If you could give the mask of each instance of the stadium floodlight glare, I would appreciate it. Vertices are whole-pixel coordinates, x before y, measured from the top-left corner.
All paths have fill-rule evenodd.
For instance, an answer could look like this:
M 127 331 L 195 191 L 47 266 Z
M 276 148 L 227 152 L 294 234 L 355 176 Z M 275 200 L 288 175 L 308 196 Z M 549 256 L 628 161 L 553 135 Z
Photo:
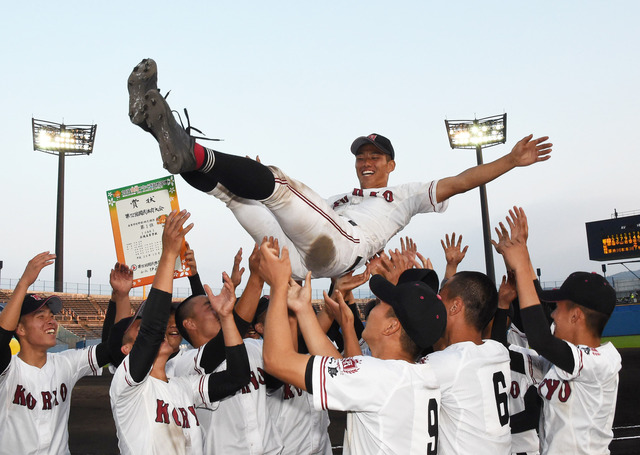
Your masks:
M 92 153 L 93 149 L 97 125 L 66 125 L 32 118 L 33 146 L 34 150 L 50 154 L 58 155 L 58 182 L 57 205 L 56 237 L 55 248 L 56 259 L 54 266 L 54 292 L 63 292 L 63 240 L 64 218 L 64 169 L 65 155 L 88 155 Z
M 52 154 L 78 155 L 83 154 L 87 155 L 92 153 L 97 125 L 67 125 L 34 119 L 32 119 L 33 139 L 33 144 L 34 150 Z
M 451 148 L 474 149 L 479 146 L 486 148 L 492 146 L 506 143 L 506 113 L 501 115 L 471 120 L 459 120 L 451 121 L 445 120 L 449 141 Z
M 477 165 L 483 165 L 482 148 L 506 143 L 507 123 L 507 113 L 488 117 L 482 119 L 445 121 L 445 125 L 451 149 L 476 149 Z M 495 283 L 495 275 L 491 237 L 486 189 L 486 185 L 479 185 L 483 230 L 486 271 L 487 276 Z

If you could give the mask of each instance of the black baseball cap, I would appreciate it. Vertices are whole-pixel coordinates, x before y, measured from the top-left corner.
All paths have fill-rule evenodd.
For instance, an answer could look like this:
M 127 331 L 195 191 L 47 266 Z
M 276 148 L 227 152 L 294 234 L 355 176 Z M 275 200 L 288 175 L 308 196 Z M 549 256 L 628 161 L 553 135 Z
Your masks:
M 60 298 L 54 295 L 48 297 L 35 294 L 27 294 L 23 301 L 21 309 L 20 316 L 26 315 L 34 312 L 47 305 L 53 314 L 56 314 L 60 312 L 62 308 L 62 302 Z
M 382 301 L 390 305 L 393 309 L 403 328 L 414 343 L 423 349 L 433 345 L 444 333 L 446 325 L 446 308 L 436 293 L 426 284 L 422 281 L 412 281 L 394 285 L 380 275 L 374 275 L 369 282 L 371 291 Z
M 351 145 L 351 151 L 353 155 L 357 155 L 357 153 L 361 146 L 368 144 L 372 144 L 381 151 L 389 156 L 393 161 L 395 158 L 395 153 L 392 145 L 389 139 L 383 136 L 376 133 L 372 133 L 371 135 L 358 137 Z
M 402 284 L 407 282 L 416 281 L 421 281 L 428 285 L 433 291 L 433 292 L 437 294 L 439 289 L 439 279 L 436 272 L 432 269 L 418 268 L 406 269 L 399 277 L 398 280 L 398 284 Z
M 549 302 L 557 302 L 563 300 L 569 300 L 580 305 L 607 315 L 611 315 L 616 305 L 616 295 L 615 291 L 604 277 L 596 273 L 582 272 L 574 272 L 564 281 L 560 288 L 546 291 L 539 292 L 540 299 Z

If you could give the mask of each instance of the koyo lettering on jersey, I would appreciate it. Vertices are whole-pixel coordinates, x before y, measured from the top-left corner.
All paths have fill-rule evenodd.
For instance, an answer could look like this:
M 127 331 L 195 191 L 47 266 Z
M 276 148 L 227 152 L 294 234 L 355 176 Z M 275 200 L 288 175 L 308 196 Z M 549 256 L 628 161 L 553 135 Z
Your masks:
M 251 371 L 249 384 L 245 386 L 241 389 L 241 393 L 244 394 L 249 393 L 253 391 L 258 390 L 260 386 L 265 384 L 265 373 L 263 369 L 257 366 L 257 372 Z
M 191 428 L 192 424 L 192 419 L 195 426 L 199 426 L 199 423 L 194 406 L 190 406 L 186 409 L 181 407 L 175 408 L 174 406 L 169 413 L 169 404 L 160 399 L 156 399 L 156 417 L 155 422 L 159 423 L 168 424 L 172 423 L 183 428 Z
M 552 400 L 557 391 L 557 397 L 559 401 L 563 403 L 567 401 L 571 394 L 571 387 L 570 382 L 566 381 L 562 381 L 555 379 L 551 379 L 547 378 L 542 381 L 538 387 L 539 395 L 547 400 Z
M 66 402 L 68 388 L 63 382 L 60 386 L 58 396 L 58 390 L 48 391 L 41 391 L 40 396 L 42 404 L 41 410 L 50 410 L 59 405 L 61 401 Z M 33 410 L 38 404 L 38 400 L 32 393 L 27 391 L 24 386 L 18 384 L 14 394 L 13 404 L 26 407 L 30 410 Z M 57 399 L 59 395 L 60 400 Z
M 352 196 L 360 197 L 364 197 L 366 196 L 371 197 L 382 198 L 389 203 L 394 202 L 394 196 L 392 190 L 386 190 L 381 193 L 378 191 L 371 191 L 365 194 L 364 189 L 354 188 Z M 344 196 L 336 201 L 332 205 L 334 209 L 342 205 L 348 204 L 349 200 L 348 196 Z
M 302 389 L 299 388 L 285 383 L 283 386 L 283 399 L 286 400 L 293 399 L 293 398 L 302 396 Z

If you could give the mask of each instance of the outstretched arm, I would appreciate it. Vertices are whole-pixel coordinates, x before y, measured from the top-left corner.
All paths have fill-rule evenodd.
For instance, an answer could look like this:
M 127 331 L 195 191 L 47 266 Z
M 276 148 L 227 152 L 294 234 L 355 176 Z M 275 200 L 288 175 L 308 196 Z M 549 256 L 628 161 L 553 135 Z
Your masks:
M 307 390 L 305 382 L 305 375 L 308 363 L 312 357 L 296 352 L 290 330 L 287 305 L 288 284 L 291 276 L 291 268 L 288 251 L 285 247 L 280 258 L 278 250 L 274 248 L 272 243 L 265 242 L 260 246 L 261 253 L 260 274 L 271 287 L 269 306 L 267 312 L 265 326 L 263 354 L 265 368 L 267 372 L 281 380 L 302 389 Z
M 22 276 L 17 284 L 11 297 L 5 308 L 0 314 L 0 374 L 9 366 L 11 358 L 11 353 L 9 345 L 14 331 L 18 325 L 22 305 L 28 289 L 35 281 L 43 268 L 53 263 L 56 256 L 47 251 L 37 255 L 29 261 Z
M 516 167 L 526 166 L 549 159 L 553 144 L 547 142 L 547 136 L 534 139 L 529 135 L 518 142 L 510 153 L 493 162 L 476 166 L 466 170 L 457 176 L 444 178 L 438 181 L 436 192 L 436 202 L 441 202 L 457 194 L 463 193 L 493 180 Z
M 573 372 L 575 363 L 571 349 L 567 342 L 555 337 L 551 333 L 538 297 L 533 280 L 531 279 L 533 268 L 526 243 L 528 236 L 528 225 L 526 216 L 522 208 L 514 207 L 506 219 L 511 232 L 507 230 L 503 223 L 500 223 L 500 229 L 495 228 L 498 235 L 498 242 L 492 241 L 497 250 L 502 253 L 515 274 L 516 286 L 525 332 L 531 347 L 558 367 L 568 372 Z

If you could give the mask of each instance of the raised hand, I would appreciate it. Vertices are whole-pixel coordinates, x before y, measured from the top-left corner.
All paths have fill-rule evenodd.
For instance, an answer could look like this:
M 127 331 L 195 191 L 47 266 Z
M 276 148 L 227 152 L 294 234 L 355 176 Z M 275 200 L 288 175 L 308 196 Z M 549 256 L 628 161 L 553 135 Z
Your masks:
M 508 271 L 507 275 L 503 275 L 501 284 L 499 288 L 498 295 L 498 307 L 502 309 L 509 309 L 511 302 L 516 299 L 517 295 L 516 284 L 515 279 L 515 275 L 512 271 Z
M 287 300 L 288 308 L 295 313 L 311 308 L 311 297 L 312 293 L 311 282 L 311 272 L 307 272 L 305 280 L 304 286 L 300 286 L 293 278 L 289 278 L 289 284 Z
M 450 239 L 448 234 L 445 235 L 445 239 L 441 240 L 441 244 L 445 253 L 445 256 L 447 264 L 455 265 L 457 267 L 464 258 L 468 249 L 468 245 L 461 249 L 462 235 L 458 235 L 458 240 L 456 243 L 456 236 L 455 232 L 453 232 Z
M 261 256 L 259 270 L 260 275 L 266 283 L 273 287 L 278 285 L 282 286 L 287 285 L 291 276 L 291 265 L 290 263 L 288 250 L 285 246 L 280 253 L 277 241 L 266 240 L 262 243 L 260 247 Z
M 234 261 L 231 274 L 231 280 L 234 286 L 234 288 L 239 286 L 241 282 L 242 276 L 245 270 L 245 267 L 240 268 L 240 264 L 242 260 L 242 248 L 240 248 L 234 257 Z
M 221 318 L 231 316 L 232 314 L 236 299 L 235 294 L 235 287 L 232 280 L 226 272 L 223 272 L 223 286 L 219 295 L 214 295 L 209 285 L 205 285 L 204 288 L 212 307 Z
M 27 288 L 33 284 L 37 279 L 42 269 L 47 266 L 51 265 L 56 257 L 56 255 L 49 253 L 49 251 L 44 252 L 40 253 L 34 257 L 29 261 L 21 278 L 20 277 L 20 281 L 24 283 Z
M 198 273 L 197 270 L 197 264 L 195 258 L 195 254 L 194 250 L 190 247 L 189 243 L 185 241 L 186 250 L 185 255 L 185 261 L 189 269 L 191 269 L 194 275 Z
M 178 212 L 173 210 L 166 219 L 162 237 L 163 253 L 169 254 L 173 257 L 177 257 L 180 251 L 184 237 L 193 227 L 193 223 L 183 228 L 184 223 L 189 219 L 190 213 L 185 210 Z
M 343 293 L 347 294 L 358 287 L 362 285 L 368 281 L 371 275 L 367 268 L 363 273 L 354 275 L 354 271 L 352 271 L 335 279 L 334 282 L 334 289 Z
M 111 269 L 109 282 L 113 292 L 121 296 L 128 295 L 133 285 L 133 271 L 125 264 L 117 262 L 112 270 Z
M 529 135 L 516 143 L 509 155 L 513 161 L 514 166 L 527 166 L 539 162 L 546 161 L 551 157 L 552 145 L 554 144 L 546 142 L 549 138 L 548 136 L 541 137 L 536 139 L 532 139 L 533 135 Z

